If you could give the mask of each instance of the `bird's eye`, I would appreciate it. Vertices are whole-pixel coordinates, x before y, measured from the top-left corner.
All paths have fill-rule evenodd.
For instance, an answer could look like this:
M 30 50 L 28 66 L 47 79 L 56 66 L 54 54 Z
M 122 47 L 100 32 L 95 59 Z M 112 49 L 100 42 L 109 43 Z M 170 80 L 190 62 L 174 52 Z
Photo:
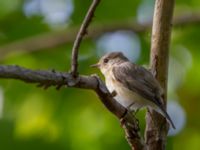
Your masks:
M 104 63 L 108 63 L 109 59 L 106 58 L 102 61 L 104 61 Z

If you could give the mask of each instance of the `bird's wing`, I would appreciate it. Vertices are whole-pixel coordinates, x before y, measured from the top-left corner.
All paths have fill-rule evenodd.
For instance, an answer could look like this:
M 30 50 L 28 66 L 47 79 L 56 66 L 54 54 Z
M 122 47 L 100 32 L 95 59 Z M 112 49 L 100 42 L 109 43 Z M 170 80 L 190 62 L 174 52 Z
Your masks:
M 159 106 L 162 106 L 161 97 L 162 93 L 162 89 L 159 84 L 158 82 L 149 71 L 142 67 L 136 65 L 129 62 L 126 62 L 122 64 L 113 68 L 113 74 L 116 80 L 118 81 L 125 87 L 132 91 L 136 92 L 143 97 L 151 101 L 155 104 Z

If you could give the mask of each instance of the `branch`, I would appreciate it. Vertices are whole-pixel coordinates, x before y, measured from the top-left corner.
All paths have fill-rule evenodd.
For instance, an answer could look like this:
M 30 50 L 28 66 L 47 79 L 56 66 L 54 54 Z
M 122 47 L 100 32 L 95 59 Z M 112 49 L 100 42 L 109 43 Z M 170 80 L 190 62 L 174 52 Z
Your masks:
M 95 91 L 99 97 L 101 101 L 106 107 L 109 111 L 113 113 L 122 123 L 122 127 L 125 129 L 126 137 L 128 141 L 132 148 L 133 149 L 137 150 L 141 150 L 145 149 L 145 146 L 139 134 L 139 129 L 137 121 L 135 117 L 124 107 L 115 100 L 99 77 L 95 75 L 91 76 L 79 76 L 75 79 L 70 73 L 66 73 L 60 72 L 54 70 L 50 71 L 40 70 L 32 70 L 24 68 L 17 66 L 10 66 L 0 65 L 0 78 L 9 79 L 15 79 L 23 81 L 27 83 L 33 83 L 37 84 L 41 87 L 43 87 L 46 89 L 51 86 L 55 86 L 58 89 L 65 85 L 69 87 L 73 87 L 86 89 L 90 89 Z
M 100 79 L 98 76 L 95 76 L 98 82 L 98 86 L 96 86 L 100 88 L 95 88 L 95 90 L 102 102 L 107 108 L 109 110 L 119 118 L 124 129 L 125 130 L 126 138 L 132 150 L 141 150 L 145 149 L 145 146 L 138 132 L 139 132 L 139 128 L 137 123 L 137 119 L 128 110 L 115 100 L 108 90 L 104 84 Z M 80 78 L 77 71 L 78 69 L 78 53 L 80 45 L 84 35 L 86 34 L 87 30 L 88 27 L 91 21 L 94 14 L 96 8 L 100 1 L 101 0 L 93 0 L 93 2 L 90 7 L 88 11 L 77 35 L 74 43 L 72 51 L 71 70 L 71 76 L 75 79 L 73 80 L 77 80 L 77 78 Z
M 153 23 L 152 35 L 151 48 L 151 68 L 152 72 L 157 79 L 160 83 L 164 90 L 164 91 L 163 99 L 166 106 L 167 101 L 167 88 L 168 68 L 169 50 L 172 21 L 173 12 L 174 4 L 174 0 L 156 0 L 154 12 Z M 148 112 L 146 116 L 146 120 L 147 124 L 145 133 L 146 139 L 147 149 L 150 150 L 164 150 L 166 145 L 166 140 L 168 129 L 169 128 L 165 118 L 156 112 L 152 110 L 148 110 Z
M 53 48 L 66 43 L 70 43 L 74 41 L 76 37 L 76 33 L 78 32 L 79 27 L 71 27 L 66 30 L 66 31 L 47 33 L 24 39 L 21 39 L 17 41 L 3 45 L 0 48 L 1 55 L 0 56 L 0 60 L 7 58 L 10 54 L 18 52 L 26 53 L 35 51 L 44 50 L 51 48 Z M 89 32 L 86 36 L 87 39 L 95 38 L 107 32 L 112 32 L 120 30 L 127 30 L 132 31 L 138 33 L 140 33 L 148 31 L 151 27 L 151 22 L 143 24 L 139 24 L 135 22 L 131 22 L 127 21 L 128 22 L 121 22 L 109 23 L 105 25 L 94 25 L 90 27 L 90 31 Z M 198 13 L 190 13 L 188 14 L 183 14 L 179 16 L 174 17 L 174 27 L 181 27 L 190 25 L 195 24 L 200 24 L 200 14 Z
M 94 13 L 100 1 L 101 0 L 93 0 L 93 1 L 83 21 L 83 23 L 82 23 L 79 31 L 74 42 L 73 48 L 72 50 L 72 54 L 71 71 L 72 75 L 75 76 L 77 75 L 78 59 L 77 61 L 78 57 L 78 51 L 82 40 L 84 35 L 87 33 L 87 29 L 89 25 L 92 20 Z
M 200 22 L 200 15 L 199 11 L 198 13 L 191 12 L 189 13 L 185 13 L 181 15 L 175 16 L 173 19 L 173 25 L 174 27 L 181 26 L 186 26 L 195 24 L 199 24 Z

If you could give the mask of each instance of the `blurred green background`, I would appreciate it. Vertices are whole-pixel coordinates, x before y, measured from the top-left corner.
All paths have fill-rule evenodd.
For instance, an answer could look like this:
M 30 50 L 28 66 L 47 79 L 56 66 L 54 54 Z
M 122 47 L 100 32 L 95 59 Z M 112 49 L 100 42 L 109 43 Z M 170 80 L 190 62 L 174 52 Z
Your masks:
M 117 119 L 107 111 L 97 97 L 94 92 L 86 90 L 66 88 L 57 91 L 54 87 L 44 90 L 33 85 L 24 83 L 20 81 L 8 80 L 0 79 L 0 150 L 36 150 L 42 150 L 46 149 L 53 150 L 92 150 L 129 149 L 122 130 Z M 34 69 L 53 69 L 61 71 L 68 71 L 70 64 L 70 57 L 72 45 L 74 38 L 74 31 L 80 24 L 86 12 L 91 0 L 0 0 L 0 64 L 15 64 Z M 189 17 L 185 19 L 184 23 L 173 28 L 170 52 L 168 107 L 169 112 L 176 125 L 177 130 L 170 130 L 167 146 L 167 149 L 196 150 L 200 150 L 200 60 L 199 62 L 200 54 L 200 21 L 198 21 L 200 14 L 200 0 L 177 0 L 175 8 L 175 16 Z M 119 0 L 102 0 L 97 10 L 91 26 L 93 27 L 92 38 L 85 39 L 81 45 L 79 59 L 79 73 L 84 74 L 101 73 L 88 67 L 97 61 L 100 56 L 107 52 L 115 50 L 122 51 L 134 62 L 141 65 L 148 65 L 149 59 L 150 40 L 151 36 L 150 29 L 146 31 L 133 32 L 133 30 L 128 30 L 128 24 L 133 23 L 138 23 L 140 27 L 147 24 L 152 20 L 154 0 Z M 143 132 L 145 125 L 144 116 L 145 112 L 141 111 L 137 116 L 140 120 L 140 125 Z M 113 32 L 109 32 L 96 30 L 99 26 L 104 28 L 110 25 Z M 198 20 L 188 24 L 187 21 L 193 18 Z M 119 24 L 124 24 L 120 27 L 115 28 Z

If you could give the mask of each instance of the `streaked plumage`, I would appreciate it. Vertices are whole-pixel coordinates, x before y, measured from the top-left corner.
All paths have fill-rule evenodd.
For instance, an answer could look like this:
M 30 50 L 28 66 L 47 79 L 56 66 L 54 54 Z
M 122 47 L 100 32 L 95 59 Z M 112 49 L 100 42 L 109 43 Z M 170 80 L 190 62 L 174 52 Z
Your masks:
M 174 124 L 165 110 L 162 103 L 162 97 L 163 91 L 159 83 L 158 82 L 149 71 L 144 68 L 132 63 L 120 52 L 113 52 L 106 55 L 101 58 L 98 64 L 98 66 L 105 77 L 106 85 L 108 88 L 110 92 L 116 91 L 117 94 L 115 98 L 117 101 L 125 107 L 127 107 L 132 106 L 129 108 L 135 110 L 144 107 L 149 107 L 155 110 L 165 116 L 172 126 L 174 128 L 175 128 Z

